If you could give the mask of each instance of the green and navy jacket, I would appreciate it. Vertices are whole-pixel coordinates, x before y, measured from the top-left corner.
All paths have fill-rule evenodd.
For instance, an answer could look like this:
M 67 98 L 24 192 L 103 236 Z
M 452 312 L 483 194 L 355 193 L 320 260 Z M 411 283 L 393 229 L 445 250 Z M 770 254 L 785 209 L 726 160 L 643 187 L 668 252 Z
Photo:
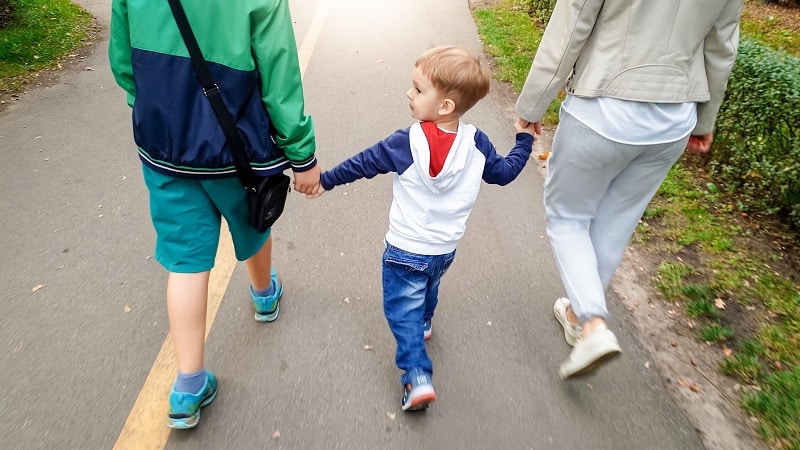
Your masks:
M 287 0 L 249 0 L 225 1 L 181 0 L 191 27 L 229 111 L 235 119 L 253 168 L 260 175 L 269 175 L 291 168 L 299 173 L 316 166 L 313 121 L 304 111 L 304 100 L 296 44 Z M 132 109 L 134 139 L 144 164 L 160 172 L 179 177 L 214 178 L 236 176 L 233 158 L 212 109 L 199 84 L 186 48 L 166 0 L 113 0 L 109 53 L 111 68 L 117 82 L 127 93 L 127 100 Z

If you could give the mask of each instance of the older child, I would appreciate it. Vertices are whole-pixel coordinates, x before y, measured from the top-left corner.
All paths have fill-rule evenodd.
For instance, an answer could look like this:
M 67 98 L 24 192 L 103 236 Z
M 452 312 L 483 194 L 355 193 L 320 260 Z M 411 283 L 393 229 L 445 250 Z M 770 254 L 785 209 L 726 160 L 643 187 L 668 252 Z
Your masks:
M 498 155 L 488 137 L 474 126 L 461 122 L 460 117 L 488 93 L 491 77 L 490 69 L 469 49 L 449 46 L 433 48 L 422 55 L 415 64 L 411 88 L 407 93 L 412 117 L 420 121 L 408 128 L 396 131 L 387 138 L 322 174 L 321 183 L 324 190 L 360 179 L 395 171 L 389 230 L 385 239 L 385 252 L 383 256 L 383 285 L 384 311 L 390 328 L 397 342 L 396 364 L 405 373 L 400 377 L 405 392 L 401 402 L 403 411 L 424 409 L 437 398 L 431 382 L 432 364 L 423 341 L 431 337 L 431 322 L 438 299 L 438 291 L 441 278 L 453 261 L 457 244 L 464 233 L 466 222 L 476 200 L 482 181 L 504 186 L 519 176 L 532 152 L 533 128 L 517 126 L 516 144 L 507 157 Z
M 109 50 L 110 66 L 118 84 L 126 91 L 128 103 L 132 107 L 134 136 L 142 163 L 143 177 L 150 194 L 150 212 L 156 232 L 155 258 L 170 272 L 167 284 L 167 307 L 178 372 L 169 399 L 168 427 L 182 429 L 196 427 L 202 407 L 209 405 L 217 394 L 217 377 L 203 365 L 209 274 L 214 264 L 221 228 L 221 215 L 225 218 L 234 243 L 236 258 L 245 261 L 250 281 L 250 295 L 259 323 L 277 320 L 283 288 L 272 266 L 272 243 L 269 230 L 261 234 L 247 223 L 247 196 L 236 176 L 233 158 L 222 131 L 201 88 L 168 3 L 113 0 Z M 183 0 L 182 4 L 199 43 L 244 140 L 249 141 L 253 168 L 259 175 L 269 176 L 289 168 L 294 171 L 296 189 L 308 195 L 317 192 L 320 171 L 315 159 L 315 137 L 311 118 L 306 114 L 294 33 L 288 3 L 280 0 L 248 0 L 230 3 Z M 274 128 L 274 142 L 269 128 Z

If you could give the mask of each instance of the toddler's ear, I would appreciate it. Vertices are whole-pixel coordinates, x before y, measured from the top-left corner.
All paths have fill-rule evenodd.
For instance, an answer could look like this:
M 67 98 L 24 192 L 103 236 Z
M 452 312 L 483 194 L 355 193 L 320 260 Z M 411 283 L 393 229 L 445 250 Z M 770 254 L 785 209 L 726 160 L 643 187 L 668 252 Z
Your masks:
M 454 112 L 456 107 L 455 103 L 452 99 L 448 98 L 446 98 L 442 103 L 440 106 L 439 115 L 446 115 L 450 114 Z

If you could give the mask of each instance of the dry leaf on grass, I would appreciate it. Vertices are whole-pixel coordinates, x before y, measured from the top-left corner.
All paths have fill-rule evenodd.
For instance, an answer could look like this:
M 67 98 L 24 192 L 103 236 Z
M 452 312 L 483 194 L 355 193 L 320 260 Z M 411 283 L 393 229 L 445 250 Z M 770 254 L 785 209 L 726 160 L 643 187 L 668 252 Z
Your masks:
M 733 351 L 733 350 L 727 347 L 723 347 L 722 351 L 723 353 L 726 357 L 730 357 L 732 355 Z
M 720 298 L 716 298 L 715 301 L 715 306 L 719 309 L 725 309 L 726 305 L 724 301 Z

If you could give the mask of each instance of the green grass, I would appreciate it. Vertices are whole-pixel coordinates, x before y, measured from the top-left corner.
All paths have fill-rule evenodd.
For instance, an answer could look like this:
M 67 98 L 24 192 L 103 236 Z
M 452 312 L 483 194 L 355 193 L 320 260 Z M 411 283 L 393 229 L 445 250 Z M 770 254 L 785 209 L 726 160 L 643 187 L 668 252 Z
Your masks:
M 59 60 L 84 43 L 87 38 L 92 19 L 90 14 L 75 4 L 67 0 L 10 0 L 15 10 L 14 20 L 9 26 L 0 30 L 0 90 L 16 91 L 20 89 L 26 75 L 44 69 L 56 67 Z
M 740 31 L 743 35 L 747 35 L 756 39 L 762 43 L 776 49 L 783 50 L 792 55 L 800 56 L 800 35 L 789 30 L 780 27 L 778 18 L 774 16 L 763 18 L 758 18 L 748 13 L 746 7 L 740 25 Z M 753 3 L 761 0 L 747 0 L 747 3 Z
M 738 331 L 719 322 L 720 312 L 714 304 L 717 295 L 723 295 L 727 303 L 736 302 L 744 312 L 746 307 L 766 309 L 766 313 L 755 316 L 761 324 L 754 337 L 736 342 L 733 354 L 720 363 L 720 371 L 761 389 L 742 398 L 742 407 L 759 420 L 759 428 L 765 439 L 786 449 L 800 450 L 800 406 L 800 293 L 796 285 L 788 276 L 777 274 L 770 265 L 782 258 L 769 249 L 754 251 L 744 244 L 751 236 L 736 219 L 748 209 L 742 203 L 690 168 L 678 163 L 671 171 L 638 227 L 634 241 L 646 246 L 656 246 L 659 253 L 667 252 L 670 258 L 659 265 L 653 282 L 669 301 L 682 302 L 688 313 L 701 322 L 698 338 L 712 343 L 731 339 Z M 487 53 L 496 59 L 498 80 L 509 82 L 518 92 L 523 84 L 543 32 L 514 0 L 502 0 L 494 6 L 474 12 Z M 764 23 L 745 17 L 742 23 L 742 32 L 755 37 L 768 45 L 797 55 L 800 48 L 800 37 L 769 23 Z M 556 99 L 545 119 L 545 124 L 556 125 L 560 101 Z M 693 254 L 691 264 L 681 261 L 681 254 Z M 744 330 L 749 337 L 753 330 Z
M 781 443 L 781 448 L 788 450 L 800 450 L 800 366 L 791 371 L 781 371 L 770 374 L 761 385 L 761 390 L 746 394 L 743 398 L 743 406 L 748 412 L 761 419 L 759 426 L 760 433 L 768 440 Z
M 485 53 L 495 58 L 496 71 L 495 78 L 512 85 L 516 92 L 520 92 L 523 86 L 531 65 L 534 55 L 542 37 L 543 31 L 526 13 L 524 8 L 512 0 L 501 0 L 491 8 L 475 9 L 474 16 L 478 25 Z M 562 97 L 558 97 L 550 107 L 543 120 L 543 124 L 554 125 L 558 123 L 558 110 L 560 106 Z
M 700 337 L 703 341 L 710 342 L 716 342 L 725 341 L 731 339 L 735 334 L 732 328 L 715 323 L 712 323 L 702 328 L 700 332 Z

